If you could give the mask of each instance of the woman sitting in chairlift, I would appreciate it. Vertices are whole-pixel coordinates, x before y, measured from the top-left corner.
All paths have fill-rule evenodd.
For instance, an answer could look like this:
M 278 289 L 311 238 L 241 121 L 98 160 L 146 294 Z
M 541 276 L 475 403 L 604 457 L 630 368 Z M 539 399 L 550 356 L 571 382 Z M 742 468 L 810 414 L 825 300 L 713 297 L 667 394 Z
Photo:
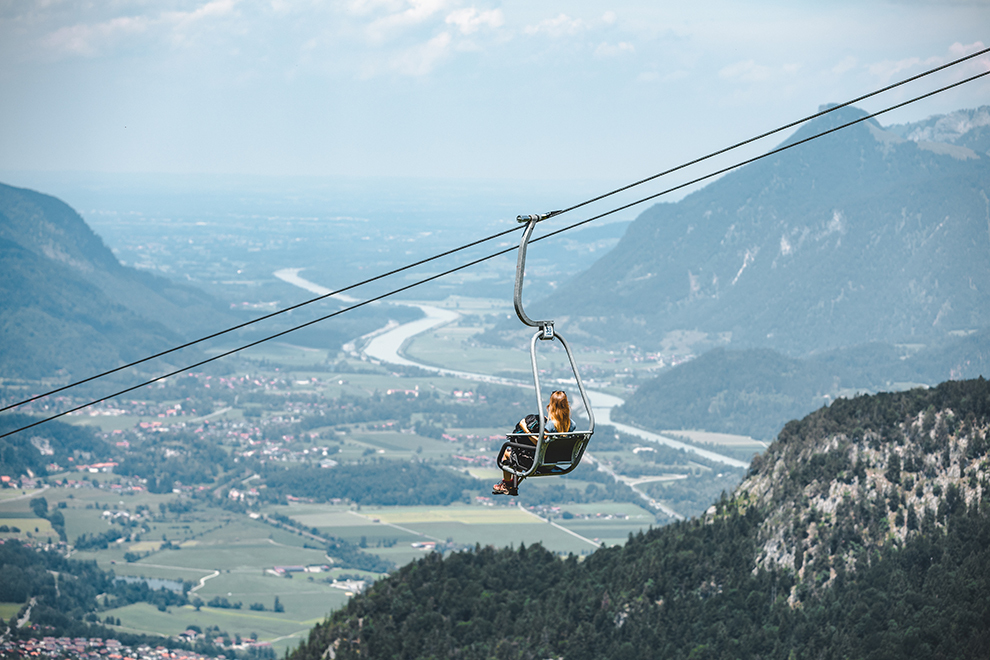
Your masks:
M 554 391 L 551 395 L 547 408 L 547 417 L 545 417 L 544 428 L 546 434 L 552 433 L 573 431 L 576 427 L 570 417 L 570 407 L 566 393 L 562 391 Z M 501 459 L 503 463 L 509 462 L 515 467 L 529 467 L 535 458 L 535 449 L 539 435 L 527 435 L 520 438 L 514 438 L 516 442 L 528 441 L 534 445 L 534 451 L 523 450 L 516 448 L 507 448 Z M 518 494 L 518 477 L 507 471 L 503 470 L 503 479 L 493 485 L 492 495 L 510 495 L 514 496 Z M 518 423 L 513 430 L 513 434 L 530 433 L 539 434 L 539 419 L 536 414 L 529 414 Z

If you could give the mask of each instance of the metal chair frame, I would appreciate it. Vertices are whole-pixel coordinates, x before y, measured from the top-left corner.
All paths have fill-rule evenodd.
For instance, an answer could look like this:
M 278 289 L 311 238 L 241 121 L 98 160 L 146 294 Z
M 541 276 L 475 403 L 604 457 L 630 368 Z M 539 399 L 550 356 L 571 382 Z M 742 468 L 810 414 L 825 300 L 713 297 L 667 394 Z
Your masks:
M 504 471 L 516 476 L 517 483 L 526 477 L 564 475 L 577 467 L 594 432 L 595 424 L 594 414 L 570 348 L 563 336 L 555 332 L 553 320 L 533 321 L 523 309 L 522 294 L 527 247 L 536 223 L 556 214 L 548 213 L 537 215 L 518 216 L 516 221 L 528 223 L 519 246 L 514 291 L 514 308 L 519 319 L 527 326 L 539 328 L 530 341 L 530 349 L 539 423 L 539 433 L 510 433 L 506 435 L 508 441 L 504 443 L 497 456 L 497 465 Z M 547 432 L 545 426 L 544 411 L 537 359 L 537 341 L 559 340 L 565 351 L 589 420 L 588 431 Z M 523 455 L 534 454 L 530 467 L 514 466 L 503 460 L 507 447 Z M 535 446 L 525 440 L 536 436 Z

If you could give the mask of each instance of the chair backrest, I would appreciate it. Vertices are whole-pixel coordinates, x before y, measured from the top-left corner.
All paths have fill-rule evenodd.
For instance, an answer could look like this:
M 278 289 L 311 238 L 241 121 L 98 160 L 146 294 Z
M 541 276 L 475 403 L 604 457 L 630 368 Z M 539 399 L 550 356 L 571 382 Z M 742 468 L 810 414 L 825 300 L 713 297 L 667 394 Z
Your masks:
M 526 439 L 533 434 L 507 434 L 507 441 L 496 458 L 499 467 L 513 473 L 528 477 L 539 476 L 557 476 L 565 474 L 575 469 L 581 460 L 592 434 L 587 431 L 573 432 L 546 434 L 541 450 L 542 456 L 535 456 L 536 448 Z M 502 461 L 505 449 L 511 447 L 530 452 L 535 462 L 516 469 Z
M 587 433 L 582 433 L 575 435 L 554 437 L 552 434 L 544 455 L 543 464 L 572 463 L 574 456 L 574 451 L 578 448 L 578 444 L 587 440 Z

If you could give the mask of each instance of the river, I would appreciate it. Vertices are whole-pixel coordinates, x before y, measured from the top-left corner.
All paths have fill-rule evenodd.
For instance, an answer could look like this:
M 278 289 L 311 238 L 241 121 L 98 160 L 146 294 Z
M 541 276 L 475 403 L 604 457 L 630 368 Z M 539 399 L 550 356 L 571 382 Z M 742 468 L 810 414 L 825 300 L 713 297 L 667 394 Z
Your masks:
M 402 346 L 416 335 L 453 322 L 460 318 L 460 313 L 421 303 L 392 302 L 422 309 L 425 317 L 402 325 L 387 326 L 374 334 L 362 351 L 367 358 L 384 363 L 417 368 L 447 376 L 452 376 L 468 380 L 531 388 L 531 383 L 484 374 L 447 369 L 413 361 L 401 354 Z M 624 404 L 624 399 L 601 391 L 587 390 L 588 395 L 597 424 L 611 425 L 622 432 L 656 444 L 660 444 L 694 453 L 700 457 L 734 467 L 745 469 L 749 467 L 748 463 L 718 453 L 681 442 L 674 439 L 610 420 L 612 408 Z M 283 269 L 275 273 L 276 277 L 310 292 L 323 295 L 332 291 L 297 275 L 301 269 Z M 348 302 L 357 302 L 351 297 Z

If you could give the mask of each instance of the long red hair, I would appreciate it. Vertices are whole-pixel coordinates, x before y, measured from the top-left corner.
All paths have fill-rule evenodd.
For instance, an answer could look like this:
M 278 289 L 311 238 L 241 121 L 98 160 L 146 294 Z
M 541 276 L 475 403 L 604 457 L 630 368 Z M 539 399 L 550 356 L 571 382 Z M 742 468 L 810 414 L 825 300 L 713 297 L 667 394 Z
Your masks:
M 548 416 L 553 423 L 557 432 L 568 432 L 570 429 L 570 413 L 569 402 L 566 393 L 562 391 L 554 391 L 551 395 L 548 407 Z

